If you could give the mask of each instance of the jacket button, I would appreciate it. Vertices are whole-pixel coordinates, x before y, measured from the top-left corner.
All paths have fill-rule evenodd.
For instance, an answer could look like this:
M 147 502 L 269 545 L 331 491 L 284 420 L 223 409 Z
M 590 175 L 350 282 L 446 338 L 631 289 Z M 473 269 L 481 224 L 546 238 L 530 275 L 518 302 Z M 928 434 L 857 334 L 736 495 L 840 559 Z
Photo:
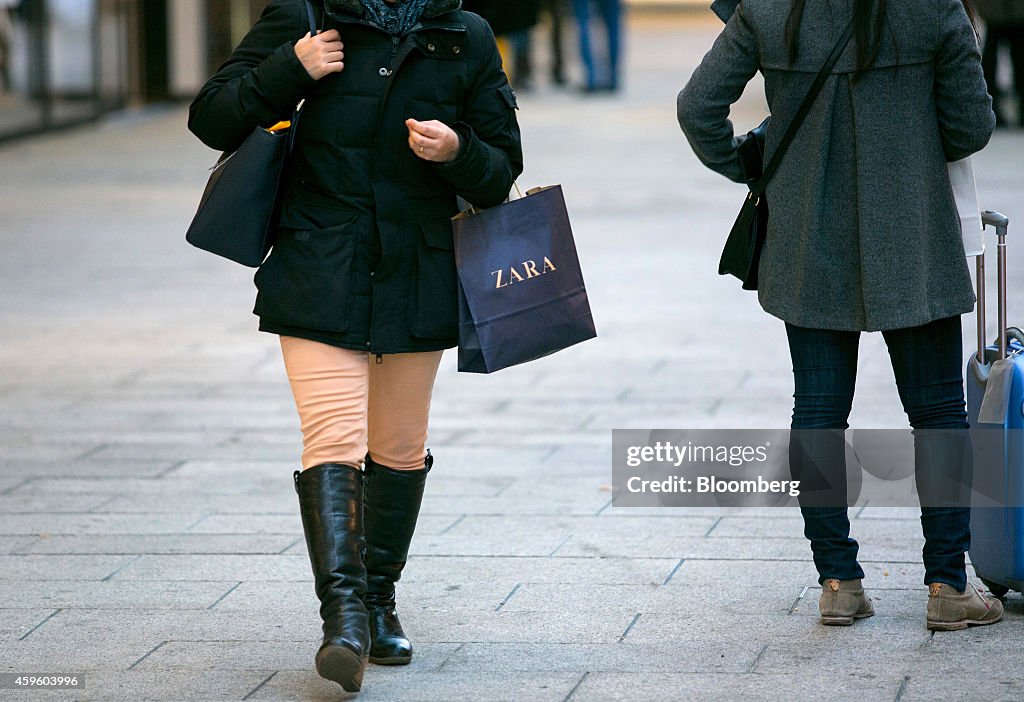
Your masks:
M 437 49 L 436 48 L 434 44 L 430 42 L 427 46 L 428 51 L 433 52 Z
M 461 52 L 461 47 L 456 45 L 456 46 L 453 47 L 453 53 L 458 54 L 462 53 Z
M 378 72 L 380 76 L 385 77 L 389 76 L 394 72 L 386 67 L 381 67 Z

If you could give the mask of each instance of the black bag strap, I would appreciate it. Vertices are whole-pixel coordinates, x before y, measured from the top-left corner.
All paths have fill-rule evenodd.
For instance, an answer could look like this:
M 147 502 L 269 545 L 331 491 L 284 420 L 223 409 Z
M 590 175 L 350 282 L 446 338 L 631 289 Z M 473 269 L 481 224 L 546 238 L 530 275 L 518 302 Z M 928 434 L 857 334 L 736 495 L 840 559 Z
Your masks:
M 852 38 L 855 26 L 852 19 L 832 51 L 816 78 L 768 165 L 764 170 L 762 176 L 751 190 L 751 194 L 754 199 L 760 198 L 777 169 L 809 113 L 832 71 Z
M 310 33 L 313 37 L 318 34 L 317 23 L 313 6 L 311 0 L 305 0 L 305 4 L 307 12 L 310 29 Z

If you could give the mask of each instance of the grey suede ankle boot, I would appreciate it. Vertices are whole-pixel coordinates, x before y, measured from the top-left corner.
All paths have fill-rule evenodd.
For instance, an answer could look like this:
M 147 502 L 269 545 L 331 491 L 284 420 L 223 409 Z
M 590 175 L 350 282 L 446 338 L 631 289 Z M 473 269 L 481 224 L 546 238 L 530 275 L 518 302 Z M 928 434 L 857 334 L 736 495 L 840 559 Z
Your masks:
M 873 616 L 874 610 L 871 600 L 864 592 L 861 579 L 847 580 L 827 579 L 822 584 L 822 593 L 819 603 L 822 624 L 833 626 L 851 626 L 855 620 Z

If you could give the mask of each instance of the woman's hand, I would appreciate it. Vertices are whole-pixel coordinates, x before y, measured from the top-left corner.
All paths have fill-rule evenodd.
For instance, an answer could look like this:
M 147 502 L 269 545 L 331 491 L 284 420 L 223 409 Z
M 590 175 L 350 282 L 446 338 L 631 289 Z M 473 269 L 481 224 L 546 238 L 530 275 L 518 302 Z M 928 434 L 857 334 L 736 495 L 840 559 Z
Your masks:
M 294 45 L 296 55 L 309 75 L 315 80 L 319 80 L 332 73 L 344 71 L 343 54 L 343 47 L 338 30 L 332 29 L 313 36 L 308 33 Z
M 409 146 L 417 156 L 423 160 L 440 163 L 446 163 L 455 159 L 461 147 L 459 135 L 447 125 L 442 122 L 435 120 L 421 122 L 414 119 L 407 119 L 406 124 L 409 131 Z

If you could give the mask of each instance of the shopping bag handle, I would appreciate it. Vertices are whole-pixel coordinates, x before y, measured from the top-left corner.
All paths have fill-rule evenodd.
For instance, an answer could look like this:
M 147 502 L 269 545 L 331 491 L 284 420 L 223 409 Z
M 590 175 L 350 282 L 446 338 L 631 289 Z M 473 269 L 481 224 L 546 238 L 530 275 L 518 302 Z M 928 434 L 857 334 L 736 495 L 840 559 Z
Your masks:
M 513 188 L 505 202 L 507 203 L 515 200 L 524 199 L 530 194 L 528 193 L 524 194 L 519 185 L 517 180 L 513 180 Z M 465 202 L 469 206 L 461 214 L 478 215 L 483 209 L 477 207 L 471 203 Z M 513 198 L 511 193 L 514 191 L 517 195 L 517 197 Z

